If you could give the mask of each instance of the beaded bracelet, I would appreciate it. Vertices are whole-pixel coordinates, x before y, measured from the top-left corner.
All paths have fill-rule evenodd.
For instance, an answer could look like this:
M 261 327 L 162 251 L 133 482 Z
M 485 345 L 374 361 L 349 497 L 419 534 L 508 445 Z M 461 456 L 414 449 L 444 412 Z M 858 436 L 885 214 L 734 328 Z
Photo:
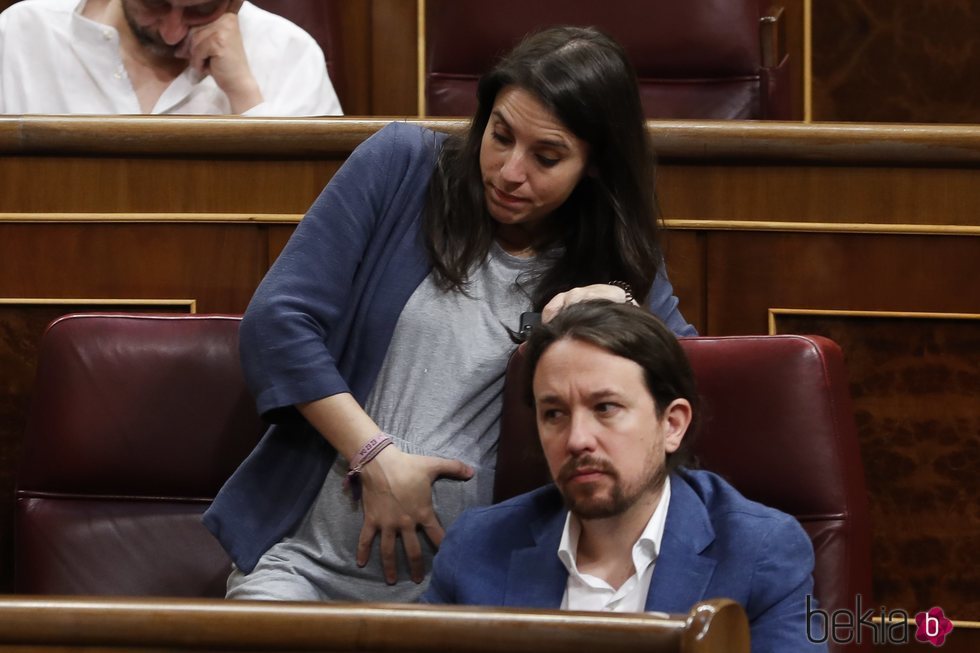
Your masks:
M 348 472 L 345 476 L 343 485 L 345 489 L 350 488 L 354 500 L 359 502 L 362 492 L 360 475 L 363 467 L 372 460 L 385 448 L 393 443 L 391 437 L 381 431 L 365 444 L 361 448 L 351 459 Z
M 608 282 L 608 284 L 613 286 L 618 287 L 624 291 L 625 295 L 625 303 L 633 303 L 634 299 L 631 286 L 628 282 L 623 281 L 619 280 L 613 280 Z

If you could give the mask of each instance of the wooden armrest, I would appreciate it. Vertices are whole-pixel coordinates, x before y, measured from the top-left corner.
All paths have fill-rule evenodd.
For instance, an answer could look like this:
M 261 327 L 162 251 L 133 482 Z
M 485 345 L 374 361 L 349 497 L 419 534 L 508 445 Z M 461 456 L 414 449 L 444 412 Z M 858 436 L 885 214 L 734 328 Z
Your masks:
M 597 650 L 607 653 L 623 651 L 707 653 L 725 651 L 748 653 L 748 624 L 742 607 L 729 600 L 714 600 L 696 604 L 687 615 L 622 614 L 394 604 L 268 602 L 195 599 L 180 600 L 92 597 L 0 597 L 0 650 L 87 649 L 111 648 L 114 652 L 159 650 L 313 651 L 392 651 L 488 653 L 503 652 L 544 653 L 573 650 Z

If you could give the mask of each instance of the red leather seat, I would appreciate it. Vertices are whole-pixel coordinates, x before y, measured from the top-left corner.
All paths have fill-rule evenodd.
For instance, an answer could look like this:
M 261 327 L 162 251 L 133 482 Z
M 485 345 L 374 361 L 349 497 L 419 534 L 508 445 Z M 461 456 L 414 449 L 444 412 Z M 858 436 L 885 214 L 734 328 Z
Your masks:
M 815 592 L 823 610 L 853 609 L 855 594 L 862 594 L 866 605 L 871 605 L 871 533 L 864 476 L 846 375 L 839 346 L 824 337 L 787 335 L 685 338 L 681 342 L 691 362 L 703 402 L 703 419 L 695 450 L 703 468 L 719 473 L 748 497 L 796 516 L 812 539 L 816 557 Z M 528 390 L 523 355 L 514 355 L 507 371 L 494 497 L 499 501 L 550 481 L 538 439 L 533 410 L 526 401 Z M 870 637 L 865 637 L 862 646 L 850 645 L 838 651 L 870 651 Z
M 100 594 L 178 596 L 222 596 L 230 562 L 224 552 L 200 523 L 200 515 L 228 476 L 258 441 L 262 428 L 238 366 L 238 317 L 78 314 L 55 320 L 42 338 L 32 407 L 16 494 L 15 571 L 17 592 L 45 594 Z M 852 607 L 855 593 L 870 597 L 870 531 L 863 473 L 840 349 L 825 338 L 797 336 L 748 336 L 681 340 L 696 374 L 706 413 L 696 450 L 704 467 L 722 474 L 747 496 L 796 516 L 812 538 L 816 555 L 816 594 L 825 610 Z M 495 492 L 498 501 L 548 482 L 522 369 L 523 357 L 516 355 L 507 371 Z
M 341 0 L 249 0 L 261 8 L 284 17 L 307 31 L 317 42 L 324 54 L 329 75 L 342 106 L 349 91 L 344 69 L 339 63 L 343 60 L 345 51 L 350 45 L 345 44 Z
M 563 24 L 596 26 L 618 40 L 625 48 L 637 72 L 644 109 L 648 118 L 677 119 L 790 119 L 787 57 L 770 50 L 773 15 L 760 26 L 760 0 L 700 0 L 694 3 L 671 0 L 537 0 L 498 0 L 491 4 L 477 0 L 427 0 L 426 5 L 426 113 L 433 116 L 472 115 L 476 105 L 477 78 L 492 67 L 494 60 L 511 49 L 525 34 L 549 26 Z
M 238 367 L 238 317 L 79 314 L 62 317 L 51 324 L 42 339 L 32 405 L 16 493 L 15 544 L 15 588 L 21 593 L 186 596 L 222 596 L 231 561 L 200 522 L 200 516 L 222 484 L 258 441 L 262 428 Z

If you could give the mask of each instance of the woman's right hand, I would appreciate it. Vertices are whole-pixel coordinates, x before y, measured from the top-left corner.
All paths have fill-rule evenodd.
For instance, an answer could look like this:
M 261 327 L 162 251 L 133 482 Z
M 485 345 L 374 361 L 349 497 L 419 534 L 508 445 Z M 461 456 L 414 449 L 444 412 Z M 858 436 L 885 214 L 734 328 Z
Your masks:
M 440 544 L 445 532 L 434 511 L 432 501 L 432 484 L 437 478 L 471 479 L 474 470 L 459 460 L 409 454 L 389 445 L 362 469 L 361 476 L 364 519 L 358 542 L 357 564 L 362 567 L 367 564 L 375 538 L 380 532 L 380 556 L 386 582 L 393 585 L 397 579 L 396 539 L 400 536 L 408 559 L 411 578 L 416 584 L 423 581 L 425 574 L 418 531 L 422 530 L 437 548 Z
M 604 299 L 616 302 L 625 302 L 627 297 L 625 290 L 620 286 L 605 284 L 593 284 L 586 286 L 576 287 L 568 291 L 557 294 L 548 302 L 542 310 L 541 317 L 542 323 L 547 324 L 552 319 L 564 308 L 575 303 L 592 300 Z

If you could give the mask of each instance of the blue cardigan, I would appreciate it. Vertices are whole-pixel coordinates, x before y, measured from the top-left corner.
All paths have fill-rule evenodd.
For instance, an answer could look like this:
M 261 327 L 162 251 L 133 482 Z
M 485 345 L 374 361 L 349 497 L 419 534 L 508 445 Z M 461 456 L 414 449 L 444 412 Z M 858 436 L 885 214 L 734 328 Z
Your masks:
M 671 476 L 671 494 L 662 543 L 648 591 L 645 610 L 672 613 L 687 613 L 698 600 L 727 597 L 742 605 L 749 617 L 753 652 L 779 653 L 827 650 L 822 646 L 813 645 L 806 639 L 806 595 L 812 595 L 814 556 L 811 541 L 795 518 L 745 498 L 720 477 L 709 472 L 685 470 Z M 567 514 L 560 494 L 553 484 L 493 506 L 468 510 L 449 528 L 434 561 L 431 581 L 422 602 L 559 609 L 569 576 L 557 554 Z
M 293 405 L 348 391 L 363 405 L 382 366 L 398 317 L 411 295 L 431 270 L 421 228 L 428 185 L 445 135 L 396 121 L 369 138 L 354 151 L 318 197 L 259 286 L 246 311 L 240 330 L 240 352 L 245 378 L 264 418 L 273 423 L 259 444 L 225 484 L 204 516 L 204 525 L 217 537 L 238 567 L 248 574 L 262 554 L 296 527 L 316 497 L 337 452 L 300 415 Z M 668 279 L 659 276 L 649 295 L 648 307 L 679 334 L 694 335 L 694 329 L 681 317 Z

